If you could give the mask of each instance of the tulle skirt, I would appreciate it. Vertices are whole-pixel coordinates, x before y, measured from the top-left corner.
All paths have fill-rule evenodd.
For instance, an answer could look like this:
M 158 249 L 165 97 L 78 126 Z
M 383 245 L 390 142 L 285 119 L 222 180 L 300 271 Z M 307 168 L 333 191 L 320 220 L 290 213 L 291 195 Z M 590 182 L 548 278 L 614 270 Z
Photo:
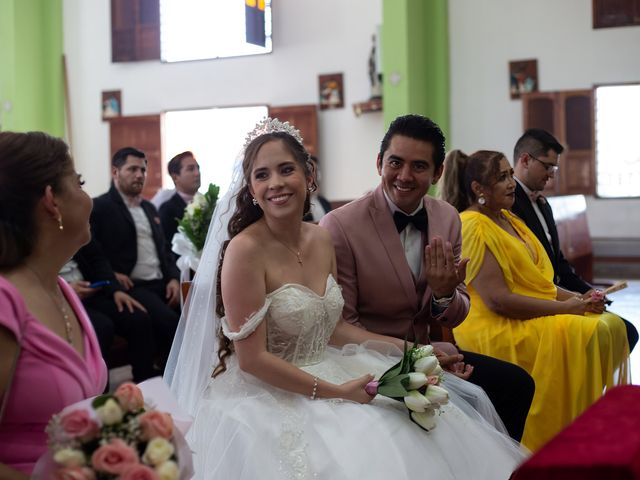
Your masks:
M 239 370 L 233 358 L 228 362 L 228 370 L 210 382 L 198 405 L 196 417 L 187 438 L 194 453 L 196 479 L 330 479 L 334 480 L 364 478 L 371 480 L 392 478 L 506 480 L 528 454 L 521 446 L 508 437 L 486 395 L 479 387 L 447 374 L 442 384 L 450 393 L 450 402 L 441 408 L 436 420 L 436 428 L 427 433 L 412 422 L 404 403 L 378 396 L 368 406 L 337 399 L 314 399 L 275 388 Z M 369 343 L 365 346 L 349 345 L 340 350 L 329 348 L 322 363 L 303 368 L 319 378 L 338 384 L 371 372 L 377 377 L 398 360 L 399 350 L 391 345 Z

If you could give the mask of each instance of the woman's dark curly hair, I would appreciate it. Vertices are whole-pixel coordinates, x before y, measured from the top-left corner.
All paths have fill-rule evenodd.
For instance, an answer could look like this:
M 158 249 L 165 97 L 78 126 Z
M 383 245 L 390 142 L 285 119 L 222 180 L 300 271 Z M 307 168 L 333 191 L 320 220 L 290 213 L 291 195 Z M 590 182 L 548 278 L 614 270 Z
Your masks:
M 228 226 L 229 240 L 223 244 L 218 266 L 216 300 L 216 314 L 221 318 L 225 315 L 225 311 L 221 291 L 221 273 L 225 252 L 230 240 L 263 216 L 263 211 L 259 206 L 253 204 L 253 198 L 249 189 L 253 165 L 260 149 L 269 142 L 280 140 L 293 156 L 296 161 L 303 169 L 305 176 L 312 177 L 311 191 L 316 190 L 315 172 L 308 153 L 303 146 L 290 134 L 283 132 L 275 132 L 261 135 L 250 142 L 245 151 L 242 164 L 243 174 L 243 184 L 237 195 L 235 212 L 231 218 Z M 225 336 L 220 328 L 217 333 L 219 345 L 218 352 L 219 363 L 215 368 L 211 376 L 215 377 L 226 370 L 226 364 L 225 359 L 233 353 L 233 343 Z M 306 194 L 303 216 L 310 211 L 310 192 Z

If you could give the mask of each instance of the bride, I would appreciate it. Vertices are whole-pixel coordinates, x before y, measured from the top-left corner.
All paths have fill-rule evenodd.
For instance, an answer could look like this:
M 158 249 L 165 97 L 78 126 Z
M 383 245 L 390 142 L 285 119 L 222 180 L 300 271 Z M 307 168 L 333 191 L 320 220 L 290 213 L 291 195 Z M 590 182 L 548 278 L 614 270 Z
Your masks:
M 491 425 L 463 400 L 466 382 L 446 373 L 443 385 L 450 393 L 451 401 L 441 409 L 436 428 L 428 433 L 412 423 L 403 403 L 366 393 L 364 386 L 398 361 L 400 340 L 373 334 L 341 320 L 343 301 L 336 277 L 336 262 L 330 234 L 317 225 L 301 222 L 316 184 L 299 132 L 287 123 L 266 118 L 248 135 L 240 170 L 227 195 L 218 203 L 192 290 L 176 334 L 165 377 L 182 406 L 196 417 L 188 437 L 193 453 L 197 479 L 351 479 L 363 476 L 369 479 L 408 478 L 412 475 L 440 479 L 507 479 L 526 454 L 518 445 Z

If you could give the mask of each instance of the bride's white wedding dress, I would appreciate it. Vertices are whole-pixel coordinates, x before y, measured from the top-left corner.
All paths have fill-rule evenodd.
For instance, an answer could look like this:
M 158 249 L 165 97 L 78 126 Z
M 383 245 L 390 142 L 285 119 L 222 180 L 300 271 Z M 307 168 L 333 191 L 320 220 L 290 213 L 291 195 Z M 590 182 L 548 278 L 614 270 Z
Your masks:
M 519 445 L 489 425 L 459 394 L 471 399 L 474 404 L 488 402 L 476 387 L 447 374 L 442 386 L 450 392 L 451 402 L 442 408 L 434 430 L 428 433 L 412 423 L 404 403 L 378 396 L 368 406 L 337 399 L 316 399 L 275 388 L 240 370 L 234 356 L 227 361 L 228 370 L 210 381 L 198 404 L 196 417 L 187 438 L 193 451 L 196 479 L 332 479 L 404 479 L 412 478 L 446 480 L 451 479 L 506 479 L 526 455 Z M 268 351 L 325 380 L 338 384 L 368 373 L 378 376 L 398 360 L 398 349 L 388 344 L 350 345 L 340 350 L 326 346 L 342 311 L 343 303 L 340 288 L 330 275 L 323 296 L 301 285 L 287 284 L 267 295 L 264 306 L 249 318 L 239 333 L 229 332 L 223 319 L 223 328 L 229 337 L 238 339 L 248 336 L 262 322 L 266 320 Z

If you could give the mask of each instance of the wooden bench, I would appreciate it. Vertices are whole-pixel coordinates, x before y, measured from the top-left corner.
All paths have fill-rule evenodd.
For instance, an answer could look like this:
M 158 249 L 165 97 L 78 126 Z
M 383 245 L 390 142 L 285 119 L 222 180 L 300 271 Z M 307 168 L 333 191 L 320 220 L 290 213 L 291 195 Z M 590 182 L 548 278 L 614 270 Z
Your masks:
M 593 282 L 593 248 L 586 213 L 586 201 L 584 195 L 570 195 L 566 196 L 547 197 L 547 199 L 553 211 L 559 235 L 560 248 L 566 258 L 573 266 L 577 274 L 588 282 Z

